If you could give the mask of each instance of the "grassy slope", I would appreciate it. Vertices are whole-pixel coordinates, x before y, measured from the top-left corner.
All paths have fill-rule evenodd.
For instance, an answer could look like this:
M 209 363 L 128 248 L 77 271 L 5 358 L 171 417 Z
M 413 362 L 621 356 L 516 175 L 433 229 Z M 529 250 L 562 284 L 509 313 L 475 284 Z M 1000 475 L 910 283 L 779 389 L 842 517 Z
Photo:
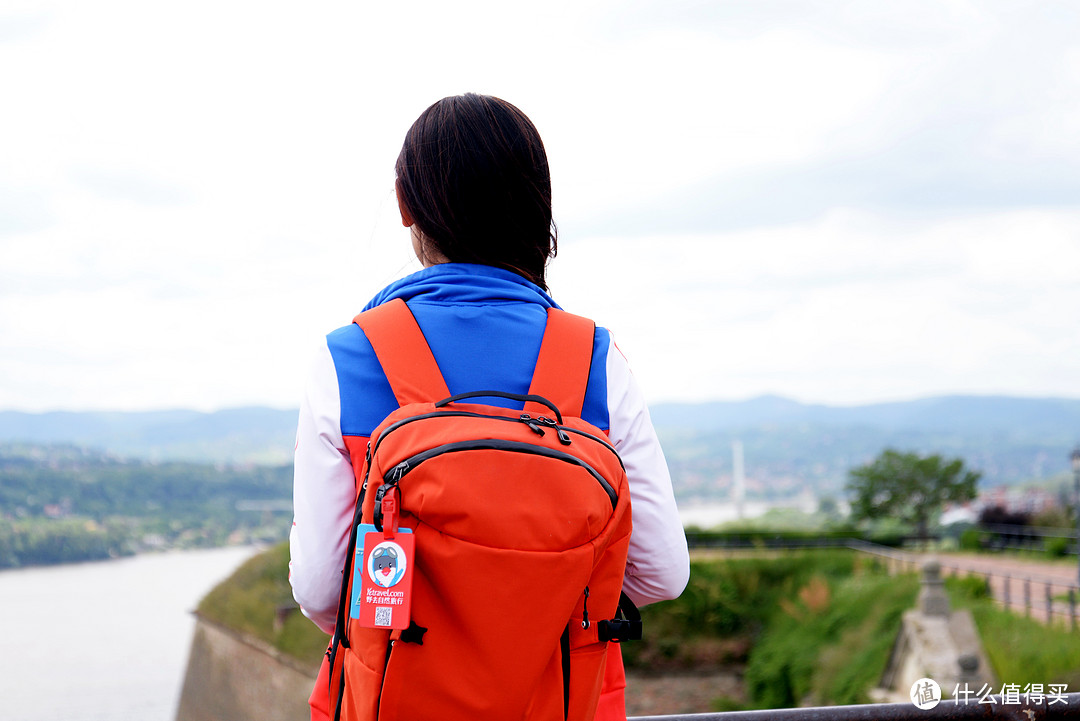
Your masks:
M 814 576 L 800 589 L 796 599 L 784 599 L 751 653 L 745 678 L 748 694 L 759 708 L 791 707 L 807 702 L 814 706 L 868 702 L 867 691 L 877 683 L 885 669 L 892 646 L 900 627 L 902 613 L 913 606 L 918 592 L 918 581 L 914 575 L 891 577 L 877 571 L 863 570 L 846 578 L 830 579 Z
M 826 579 L 828 584 L 839 584 L 853 573 L 863 573 L 863 566 L 852 553 L 827 551 L 766 558 L 719 559 L 694 561 L 690 585 L 679 599 L 642 608 L 647 640 L 623 646 L 628 668 L 655 671 L 687 670 L 742 664 L 755 640 L 767 631 L 781 608 L 799 597 L 800 590 Z M 327 638 L 299 613 L 290 613 L 281 628 L 275 628 L 274 617 L 278 608 L 295 607 L 287 581 L 288 567 L 288 544 L 281 544 L 250 560 L 203 599 L 198 608 L 200 614 L 233 629 L 252 634 L 305 663 L 317 664 L 325 648 Z
M 282 543 L 246 562 L 228 579 L 213 589 L 200 603 L 197 609 L 200 615 L 225 626 L 251 635 L 264 641 L 302 662 L 317 667 L 327 646 L 329 638 L 297 610 L 288 581 L 289 543 Z M 275 616 L 279 608 L 293 609 L 279 627 L 275 627 Z
M 808 552 L 766 557 L 706 558 L 697 557 L 692 561 L 690 583 L 678 599 L 652 605 L 642 609 L 646 640 L 625 645 L 623 649 L 627 667 L 642 670 L 672 670 L 697 668 L 743 662 L 750 646 L 768 624 L 782 599 L 793 597 L 814 573 L 830 578 L 846 577 L 852 573 L 855 558 L 849 551 Z
M 704 669 L 746 663 L 746 686 L 755 708 L 781 708 L 807 701 L 823 705 L 866 702 L 866 692 L 882 675 L 904 611 L 914 606 L 919 584 L 915 574 L 888 577 L 876 564 L 849 551 L 819 551 L 767 557 L 694 560 L 689 587 L 679 599 L 642 608 L 646 641 L 624 644 L 624 656 L 630 669 L 657 671 Z M 247 562 L 201 601 L 198 611 L 211 620 L 255 636 L 314 668 L 325 650 L 327 637 L 296 611 L 277 629 L 273 619 L 278 608 L 295 608 L 288 582 L 288 546 L 281 544 Z M 1080 636 L 999 610 L 975 590 L 949 580 L 954 606 L 970 606 L 999 679 L 1013 683 L 1068 683 L 1070 688 L 1080 687 Z

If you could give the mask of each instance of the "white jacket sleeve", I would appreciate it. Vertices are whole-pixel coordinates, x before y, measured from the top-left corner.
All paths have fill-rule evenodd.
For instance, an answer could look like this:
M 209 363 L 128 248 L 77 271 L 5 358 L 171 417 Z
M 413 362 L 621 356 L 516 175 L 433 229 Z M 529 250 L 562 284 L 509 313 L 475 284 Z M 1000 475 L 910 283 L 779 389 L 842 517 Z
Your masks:
M 633 526 L 623 589 L 635 604 L 640 605 L 676 598 L 685 587 L 689 579 L 689 556 L 685 536 L 676 505 L 668 467 L 642 395 L 624 357 L 612 340 L 607 357 L 608 406 L 610 427 L 609 436 L 619 453 L 627 472 L 631 497 Z
M 294 597 L 305 615 L 327 633 L 332 633 L 335 623 L 344 565 L 355 501 L 355 481 L 350 459 L 340 431 L 340 400 L 336 370 L 328 347 L 324 345 L 316 356 L 299 416 L 294 463 L 294 518 L 290 536 L 290 579 Z

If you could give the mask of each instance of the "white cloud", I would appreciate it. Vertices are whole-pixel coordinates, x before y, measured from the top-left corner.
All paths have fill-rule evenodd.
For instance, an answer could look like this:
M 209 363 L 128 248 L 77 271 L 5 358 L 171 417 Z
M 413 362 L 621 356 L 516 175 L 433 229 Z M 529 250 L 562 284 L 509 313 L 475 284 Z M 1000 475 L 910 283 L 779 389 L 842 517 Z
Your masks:
M 551 156 L 562 251 L 551 281 L 560 301 L 613 327 L 653 398 L 743 397 L 772 391 L 812 400 L 865 400 L 967 390 L 1080 395 L 1067 359 L 1077 355 L 1067 308 L 1077 307 L 1077 189 L 1080 47 L 1071 37 L 1067 3 L 1046 3 L 1039 14 L 1008 2 L 633 2 L 557 0 L 539 7 L 503 2 L 378 4 L 318 2 L 300 6 L 221 0 L 165 5 L 125 0 L 24 2 L 0 14 L 0 67 L 18 69 L 0 75 L 0 266 L 0 408 L 219 407 L 248 403 L 297 404 L 308 356 L 323 332 L 346 322 L 381 286 L 414 266 L 392 197 L 393 164 L 405 131 L 422 109 L 443 95 L 473 90 L 501 95 L 523 108 L 540 128 Z
M 553 269 L 552 287 L 567 306 L 581 308 L 612 328 L 650 394 L 656 399 L 744 398 L 771 392 L 817 402 L 853 402 L 955 392 L 1080 396 L 1080 377 L 1071 372 L 1080 351 L 1075 309 L 1080 307 L 1080 244 L 1080 212 L 1024 211 L 901 225 L 889 217 L 842 211 L 812 223 L 707 236 L 594 239 L 573 248 L 576 259 Z

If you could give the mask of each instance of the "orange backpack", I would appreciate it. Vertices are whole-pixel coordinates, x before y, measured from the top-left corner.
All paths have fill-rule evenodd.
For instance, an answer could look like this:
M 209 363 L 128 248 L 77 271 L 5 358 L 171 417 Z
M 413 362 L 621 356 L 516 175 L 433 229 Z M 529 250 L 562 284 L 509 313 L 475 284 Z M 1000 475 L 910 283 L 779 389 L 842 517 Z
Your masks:
M 529 395 L 518 396 L 486 390 L 451 397 L 420 329 L 403 301 L 395 300 L 358 315 L 355 320 L 370 341 L 401 407 L 384 420 L 370 438 L 350 541 L 336 629 L 330 651 L 330 698 L 334 721 L 529 719 L 539 721 L 593 721 L 609 643 L 640 637 L 640 617 L 621 591 L 631 527 L 630 498 L 622 462 L 602 431 L 579 418 L 589 372 L 595 328 L 591 321 L 551 308 Z M 383 498 L 396 497 L 402 526 L 415 536 L 410 626 L 402 631 L 361 627 L 349 612 L 356 582 L 353 565 L 360 523 L 382 527 Z M 525 402 L 523 411 L 466 401 L 499 396 Z

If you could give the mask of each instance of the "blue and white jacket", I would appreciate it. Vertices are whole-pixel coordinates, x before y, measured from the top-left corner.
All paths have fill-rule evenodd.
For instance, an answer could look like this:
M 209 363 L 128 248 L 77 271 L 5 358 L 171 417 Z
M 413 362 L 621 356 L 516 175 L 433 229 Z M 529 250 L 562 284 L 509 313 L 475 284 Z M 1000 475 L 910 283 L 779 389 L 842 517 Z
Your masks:
M 356 493 L 353 455 L 362 454 L 369 436 L 387 415 L 399 407 L 364 331 L 352 323 L 329 333 L 315 360 L 300 413 L 295 454 L 294 519 L 291 535 L 290 578 L 295 598 L 307 616 L 328 633 L 333 630 Z M 544 331 L 548 308 L 557 305 L 541 288 L 511 272 L 489 266 L 449 263 L 428 267 L 386 287 L 368 304 L 367 309 L 397 298 L 405 300 L 420 326 L 452 394 L 481 389 L 496 389 L 516 393 L 527 393 Z M 633 527 L 623 588 L 638 605 L 677 597 L 690 577 L 687 546 L 675 504 L 668 469 L 642 397 L 625 360 L 608 331 L 598 327 L 582 418 L 607 432 L 624 462 L 630 483 Z

